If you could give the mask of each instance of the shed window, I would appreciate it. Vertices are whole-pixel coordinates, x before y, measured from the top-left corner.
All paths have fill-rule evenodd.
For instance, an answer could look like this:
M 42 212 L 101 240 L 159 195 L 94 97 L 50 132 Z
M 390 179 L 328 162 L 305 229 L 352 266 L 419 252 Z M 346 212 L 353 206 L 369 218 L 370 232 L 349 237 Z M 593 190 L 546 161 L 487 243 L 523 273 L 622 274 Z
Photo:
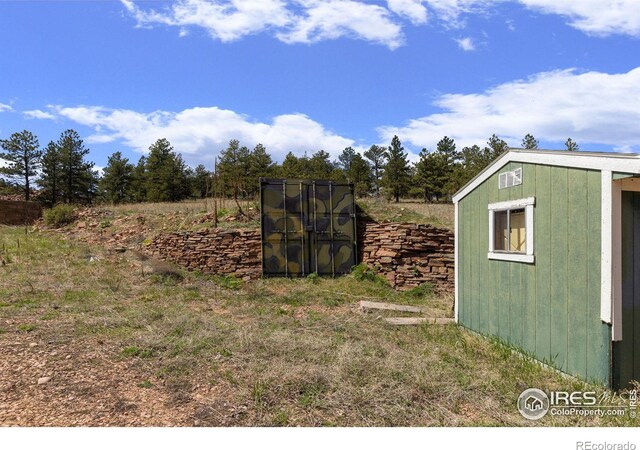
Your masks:
M 495 259 L 530 263 L 534 262 L 533 243 L 533 214 L 535 201 L 534 197 L 517 200 L 489 204 L 489 248 L 488 259 Z

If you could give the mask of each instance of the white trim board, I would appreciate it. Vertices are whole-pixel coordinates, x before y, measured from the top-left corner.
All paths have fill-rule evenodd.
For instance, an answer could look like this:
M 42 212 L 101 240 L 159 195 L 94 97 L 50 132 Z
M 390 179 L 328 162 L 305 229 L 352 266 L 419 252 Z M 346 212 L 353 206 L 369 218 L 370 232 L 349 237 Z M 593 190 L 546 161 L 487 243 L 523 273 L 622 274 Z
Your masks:
M 613 247 L 612 224 L 613 215 L 612 208 L 613 193 L 612 172 L 604 169 L 601 173 L 601 277 L 601 294 L 600 317 L 603 322 L 610 324 L 612 323 L 612 276 L 613 260 L 612 253 Z
M 487 209 L 497 211 L 495 210 L 500 210 L 513 209 L 527 206 L 531 205 L 535 205 L 535 197 L 530 197 L 526 198 L 499 202 L 493 203 L 488 205 Z
M 515 262 L 530 263 L 534 263 L 535 259 L 534 255 L 524 254 L 519 253 L 497 252 L 488 252 L 487 257 L 492 260 L 499 260 Z
M 534 263 L 534 214 L 535 196 L 526 198 L 493 203 L 488 205 L 489 232 L 488 241 L 489 245 L 487 259 L 529 263 Z M 524 254 L 505 252 L 495 252 L 495 228 L 494 211 L 510 210 L 518 208 L 525 208 L 525 215 L 526 249 Z
M 458 240 L 459 232 L 459 206 L 457 201 L 454 204 L 454 314 L 455 322 L 458 323 L 458 319 L 459 315 L 458 313 L 459 291 L 459 238 Z
M 458 202 L 507 164 L 511 162 L 527 163 L 597 170 L 607 170 L 613 172 L 640 173 L 640 159 L 636 156 L 625 156 L 617 154 L 607 155 L 587 155 L 581 152 L 558 151 L 554 152 L 509 150 L 491 164 L 453 196 L 453 201 Z

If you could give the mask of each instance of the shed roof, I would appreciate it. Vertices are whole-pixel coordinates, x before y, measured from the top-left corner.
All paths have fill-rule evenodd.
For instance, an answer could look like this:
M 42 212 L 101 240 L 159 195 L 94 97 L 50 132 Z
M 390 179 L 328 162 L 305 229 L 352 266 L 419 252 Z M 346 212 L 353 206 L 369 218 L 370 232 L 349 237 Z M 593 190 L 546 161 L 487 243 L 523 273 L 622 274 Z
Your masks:
M 532 150 L 511 148 L 490 164 L 458 191 L 453 197 L 453 202 L 458 202 L 495 173 L 510 162 L 517 162 L 597 170 L 601 171 L 605 170 L 633 174 L 640 174 L 640 154 L 630 153 L 599 152 L 554 150 Z

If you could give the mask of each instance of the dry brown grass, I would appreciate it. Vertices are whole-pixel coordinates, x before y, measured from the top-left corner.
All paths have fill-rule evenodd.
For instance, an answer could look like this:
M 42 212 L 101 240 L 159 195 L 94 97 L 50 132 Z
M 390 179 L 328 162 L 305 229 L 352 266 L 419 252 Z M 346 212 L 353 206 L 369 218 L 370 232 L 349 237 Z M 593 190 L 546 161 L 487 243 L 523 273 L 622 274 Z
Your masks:
M 382 198 L 369 198 L 365 199 L 358 199 L 358 203 L 365 213 L 366 213 L 373 219 L 377 221 L 395 221 L 416 223 L 423 224 L 430 224 L 439 227 L 453 229 L 454 219 L 454 210 L 452 204 L 427 204 L 408 199 L 404 199 L 397 203 L 389 202 Z

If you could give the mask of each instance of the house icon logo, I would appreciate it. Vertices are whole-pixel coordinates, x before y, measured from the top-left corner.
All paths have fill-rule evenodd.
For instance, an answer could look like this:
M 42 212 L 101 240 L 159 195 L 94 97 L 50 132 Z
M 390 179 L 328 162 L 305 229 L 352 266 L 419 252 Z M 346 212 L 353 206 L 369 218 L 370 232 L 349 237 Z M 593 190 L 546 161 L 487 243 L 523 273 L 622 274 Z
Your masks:
M 546 393 L 539 389 L 531 388 L 522 392 L 519 397 L 517 404 L 520 414 L 527 419 L 532 420 L 537 420 L 545 416 L 549 409 L 550 402 Z

